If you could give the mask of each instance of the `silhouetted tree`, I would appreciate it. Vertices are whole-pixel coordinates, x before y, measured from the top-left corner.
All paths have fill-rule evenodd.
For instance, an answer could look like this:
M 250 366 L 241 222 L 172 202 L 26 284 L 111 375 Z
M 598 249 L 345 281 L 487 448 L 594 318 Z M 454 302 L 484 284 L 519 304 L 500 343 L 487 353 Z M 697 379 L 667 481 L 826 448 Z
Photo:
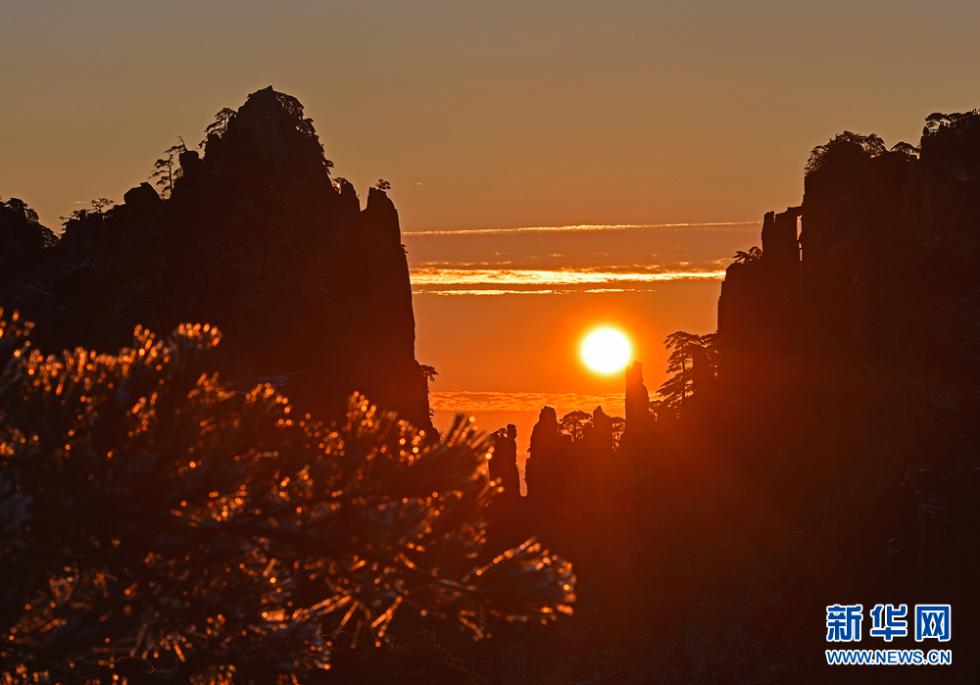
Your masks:
M 104 197 L 91 201 L 91 206 L 94 212 L 101 216 L 103 214 L 104 210 L 112 206 L 113 204 L 112 200 Z
M 57 244 L 57 238 L 52 231 L 40 224 L 37 213 L 18 198 L 11 198 L 6 201 L 0 201 L 0 295 L 7 288 L 25 280 L 30 281 L 35 293 L 39 291 L 36 283 L 47 249 Z
M 897 153 L 910 158 L 918 158 L 920 151 L 918 147 L 906 142 L 899 142 L 892 146 L 888 152 Z
M 874 158 L 885 152 L 886 148 L 883 140 L 875 134 L 863 135 L 849 131 L 845 131 L 833 138 L 827 143 L 816 147 L 812 150 L 805 169 L 806 175 L 810 175 L 821 168 L 827 160 L 836 155 L 845 154 L 854 154 L 868 158 Z
M 613 449 L 619 449 L 622 443 L 622 439 L 626 431 L 627 425 L 627 421 L 622 417 L 614 416 L 610 418 L 613 444 Z
M 572 442 L 576 442 L 580 441 L 584 438 L 587 427 L 591 425 L 592 421 L 592 416 L 587 412 L 577 410 L 568 413 L 561 418 L 560 425 L 561 432 L 570 438 Z
M 429 615 L 480 636 L 487 634 L 492 618 L 544 622 L 571 611 L 574 580 L 571 567 L 532 539 L 496 557 L 484 552 L 487 509 L 494 493 L 483 466 L 490 445 L 461 416 L 438 443 L 355 394 L 342 421 L 331 426 L 295 412 L 286 398 L 265 384 L 244 392 L 232 392 L 205 364 L 208 352 L 219 344 L 219 331 L 207 325 L 183 325 L 167 340 L 137 327 L 132 346 L 110 355 L 80 348 L 48 357 L 30 347 L 30 324 L 0 315 L 0 620 L 4 642 L 0 670 L 51 682 L 109 682 L 113 677 L 159 670 L 161 682 L 293 683 L 330 666 L 332 646 L 363 638 L 386 641 L 393 620 L 404 612 Z
M 161 195 L 168 198 L 173 191 L 174 184 L 180 169 L 178 159 L 181 153 L 185 152 L 187 148 L 182 139 L 178 138 L 178 143 L 164 150 L 164 156 L 156 160 L 150 178 L 161 190 Z
M 37 224 L 39 220 L 37 213 L 22 200 L 18 198 L 12 197 L 8 200 L 0 203 L 6 211 L 32 224 Z
M 744 264 L 757 261 L 761 258 L 763 253 L 761 248 L 757 246 L 752 246 L 747 252 L 740 250 L 735 253 L 733 259 L 735 264 Z
M 678 330 L 665 338 L 665 348 L 670 351 L 668 359 L 667 370 L 669 376 L 659 388 L 660 406 L 675 411 L 680 410 L 703 386 L 706 380 L 715 376 L 717 367 L 716 336 L 712 334 L 702 336 Z
M 26 238 L 32 242 L 36 240 L 45 248 L 53 246 L 58 240 L 57 236 L 49 229 L 40 224 L 37 212 L 31 208 L 22 200 L 18 198 L 11 198 L 6 201 L 0 200 L 0 234 L 0 252 L 14 252 L 14 244 L 20 242 Z
M 971 122 L 975 121 L 980 114 L 980 109 L 975 109 L 960 113 L 948 113 L 934 112 L 927 117 L 925 125 L 923 129 L 923 137 L 928 137 L 934 135 L 943 129 L 958 128 L 965 128 Z
M 214 135 L 220 137 L 226 132 L 230 123 L 236 115 L 236 111 L 230 108 L 224 107 L 215 114 L 213 122 L 206 127 L 205 132 L 206 136 Z
M 438 376 L 438 372 L 434 366 L 420 364 L 419 368 L 423 376 L 426 380 L 426 382 L 431 384 Z
M 73 210 L 67 219 L 65 217 L 61 217 L 65 223 L 72 222 L 79 222 L 84 220 L 88 215 L 88 210 L 82 209 Z
M 387 191 L 391 189 L 391 183 L 384 179 L 379 179 L 375 185 L 375 188 L 382 191 Z

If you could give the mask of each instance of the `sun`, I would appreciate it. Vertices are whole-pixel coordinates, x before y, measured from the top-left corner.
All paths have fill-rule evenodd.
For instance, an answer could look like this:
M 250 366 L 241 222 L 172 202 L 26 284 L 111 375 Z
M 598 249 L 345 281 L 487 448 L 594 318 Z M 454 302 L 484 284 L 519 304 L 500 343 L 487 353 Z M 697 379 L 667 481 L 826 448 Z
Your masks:
M 580 347 L 580 355 L 584 365 L 597 374 L 608 375 L 623 370 L 631 360 L 633 355 L 632 343 L 625 333 L 617 328 L 610 326 L 602 326 L 593 329 L 583 338 Z

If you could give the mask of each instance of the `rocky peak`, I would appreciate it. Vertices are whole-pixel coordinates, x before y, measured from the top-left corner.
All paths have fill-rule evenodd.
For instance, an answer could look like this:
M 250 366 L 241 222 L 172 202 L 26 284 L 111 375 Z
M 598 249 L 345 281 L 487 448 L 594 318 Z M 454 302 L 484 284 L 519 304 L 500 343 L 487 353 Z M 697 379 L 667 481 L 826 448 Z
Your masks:
M 295 97 L 276 91 L 270 86 L 250 94 L 244 104 L 236 111 L 222 110 L 208 136 L 205 147 L 205 164 L 220 168 L 232 165 L 275 174 L 281 178 L 299 179 L 332 188 L 329 182 L 329 171 L 332 165 L 324 156 L 324 151 L 310 118 L 305 117 L 302 105 Z
M 251 94 L 239 110 L 223 109 L 208 129 L 204 155 L 175 145 L 160 162 L 164 200 L 145 182 L 127 192 L 122 207 L 73 219 L 48 259 L 26 260 L 42 267 L 36 301 L 18 301 L 27 316 L 37 322 L 38 342 L 48 351 L 82 345 L 112 352 L 129 341 L 134 325 L 141 324 L 163 333 L 185 321 L 215 323 L 223 332 L 221 373 L 241 388 L 268 377 L 284 378 L 284 392 L 296 403 L 330 419 L 345 411 L 347 396 L 356 390 L 423 428 L 431 429 L 425 377 L 414 356 L 414 319 L 407 261 L 401 245 L 397 209 L 382 189 L 371 189 L 365 209 L 361 212 L 354 187 L 345 181 L 333 182 L 317 134 L 297 98 L 266 88 Z M 13 302 L 14 285 L 0 288 L 0 304 Z M 0 230 L 0 255 L 12 252 Z

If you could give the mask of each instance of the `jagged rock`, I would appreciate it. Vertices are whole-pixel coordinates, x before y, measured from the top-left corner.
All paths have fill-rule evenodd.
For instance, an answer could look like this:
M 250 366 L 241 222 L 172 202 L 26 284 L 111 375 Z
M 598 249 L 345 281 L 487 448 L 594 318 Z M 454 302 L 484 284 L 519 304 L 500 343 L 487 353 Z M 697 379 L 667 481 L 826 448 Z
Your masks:
M 980 113 L 930 115 L 918 150 L 903 143 L 887 149 L 879 137 L 844 133 L 815 149 L 807 168 L 802 205 L 780 214 L 767 213 L 763 225 L 761 257 L 732 264 L 726 273 L 718 308 L 719 374 L 732 396 L 738 393 L 775 402 L 792 394 L 820 397 L 829 404 L 854 386 L 855 378 L 878 372 L 896 383 L 894 368 L 914 369 L 925 378 L 932 367 L 962 377 L 975 355 L 963 353 L 962 343 L 980 336 L 974 309 L 979 296 L 975 264 L 980 255 L 980 173 Z M 797 215 L 800 219 L 799 246 L 795 238 Z
M 329 418 L 343 413 L 347 395 L 358 389 L 383 407 L 396 410 L 421 428 L 431 429 L 425 376 L 414 357 L 414 322 L 407 259 L 401 243 L 397 210 L 384 192 L 373 188 L 362 212 L 352 185 L 330 180 L 331 165 L 299 101 L 270 87 L 251 94 L 242 106 L 209 131 L 203 157 L 192 151 L 182 151 L 172 193 L 164 202 L 146 182 L 126 193 L 124 211 L 81 215 L 67 223 L 63 240 L 33 262 L 53 302 L 20 298 L 17 303 L 37 323 L 36 341 L 50 351 L 80 345 L 113 351 L 128 341 L 136 323 L 166 332 L 183 321 L 206 321 L 217 325 L 225 335 L 218 364 L 225 377 L 243 387 L 272 375 L 288 378 L 283 389 L 292 400 Z M 0 302 L 11 302 L 12 287 L 0 290 Z
M 360 207 L 358 197 L 354 186 L 346 179 L 340 178 L 336 180 L 339 190 L 340 204 L 344 213 L 352 216 L 356 214 L 360 211 Z
M 139 212 L 146 212 L 156 208 L 161 202 L 159 195 L 149 183 L 144 182 L 139 185 L 127 191 L 124 195 L 124 205 L 133 210 Z
M 506 427 L 494 432 L 491 437 L 493 441 L 493 453 L 489 463 L 489 470 L 491 479 L 499 480 L 504 488 L 503 501 L 511 501 L 520 496 L 519 474 L 517 460 L 517 427 L 513 424 L 508 424 Z
M 185 181 L 193 179 L 203 169 L 203 163 L 197 151 L 193 150 L 185 150 L 178 156 L 178 163 L 181 170 L 181 179 Z
M 597 406 L 593 411 L 591 424 L 586 428 L 585 443 L 589 452 L 596 459 L 600 459 L 611 452 L 613 447 L 613 432 L 612 419 L 604 411 L 601 406 Z
M 545 406 L 540 410 L 538 419 L 531 432 L 528 460 L 525 467 L 528 496 L 533 498 L 546 496 L 555 490 L 563 480 L 563 467 L 567 466 L 560 463 L 562 452 L 568 442 L 562 437 L 556 411 L 553 407 Z
M 800 249 L 798 237 L 798 218 L 801 212 L 801 208 L 795 206 L 777 215 L 773 212 L 766 213 L 763 224 L 761 239 L 764 259 L 774 261 L 781 265 L 791 266 L 800 262 Z
M 641 362 L 635 361 L 627 369 L 625 373 L 625 409 L 627 430 L 645 423 L 649 418 L 650 401 L 649 394 L 643 380 L 643 370 Z

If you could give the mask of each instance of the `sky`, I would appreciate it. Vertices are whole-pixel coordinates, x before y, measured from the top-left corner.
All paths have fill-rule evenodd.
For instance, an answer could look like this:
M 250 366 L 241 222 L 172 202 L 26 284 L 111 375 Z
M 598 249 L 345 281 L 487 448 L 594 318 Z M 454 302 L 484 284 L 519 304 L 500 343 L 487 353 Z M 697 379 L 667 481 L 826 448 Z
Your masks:
M 479 425 L 494 428 L 513 422 L 518 428 L 519 443 L 525 447 L 538 412 L 545 403 L 556 408 L 560 415 L 573 410 L 591 411 L 599 404 L 609 414 L 623 416 L 623 375 L 598 376 L 584 367 L 579 356 L 580 341 L 595 326 L 612 325 L 627 332 L 633 343 L 635 358 L 643 362 L 648 386 L 654 391 L 663 379 L 666 355 L 661 341 L 678 328 L 704 334 L 715 328 L 715 309 L 724 267 L 735 252 L 757 242 L 761 222 L 751 220 L 734 223 L 578 226 L 406 231 L 402 234 L 410 259 L 417 324 L 417 353 L 421 362 L 434 365 L 439 372 L 431 397 L 438 425 L 444 425 L 461 409 L 477 418 Z
M 270 84 L 302 100 L 338 173 L 363 190 L 381 177 L 391 182 L 413 268 L 419 360 L 438 368 L 436 406 L 508 412 L 551 392 L 568 404 L 618 392 L 620 382 L 588 375 L 573 356 L 577 340 L 592 323 L 611 322 L 629 329 L 654 386 L 662 379 L 662 337 L 673 330 L 711 331 L 719 286 L 717 273 L 734 251 L 755 244 L 762 213 L 800 202 L 803 166 L 811 148 L 844 129 L 881 134 L 888 143 L 917 139 L 925 116 L 934 111 L 962 111 L 980 105 L 975 69 L 980 62 L 980 3 L 937 1 L 710 2 L 686 1 L 437 2 L 63 2 L 0 0 L 0 195 L 25 199 L 49 226 L 97 196 L 116 199 L 146 177 L 160 152 L 180 136 L 195 144 L 218 109 L 239 106 L 248 93 Z

